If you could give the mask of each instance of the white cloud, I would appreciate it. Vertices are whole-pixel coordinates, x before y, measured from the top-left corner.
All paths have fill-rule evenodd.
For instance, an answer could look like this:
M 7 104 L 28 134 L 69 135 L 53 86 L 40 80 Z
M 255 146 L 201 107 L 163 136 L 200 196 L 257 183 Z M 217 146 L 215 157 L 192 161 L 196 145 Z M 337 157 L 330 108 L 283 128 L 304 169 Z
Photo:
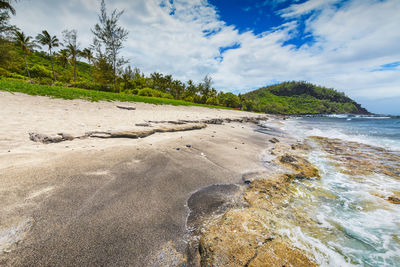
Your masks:
M 296 17 L 307 14 L 313 11 L 323 9 L 335 3 L 339 2 L 339 0 L 310 0 L 300 4 L 293 4 L 287 8 L 284 9 L 278 12 L 283 17 L 287 18 Z
M 131 60 L 131 64 L 138 67 L 146 73 L 157 71 L 185 80 L 192 79 L 199 81 L 207 74 L 211 74 L 214 79 L 216 88 L 226 91 L 242 92 L 275 82 L 290 80 L 306 80 L 345 91 L 349 96 L 369 98 L 400 97 L 400 76 L 397 70 L 372 72 L 385 64 L 400 60 L 400 32 L 398 28 L 400 24 L 400 0 L 350 0 L 337 7 L 337 0 L 310 0 L 301 4 L 294 4 L 280 12 L 281 16 L 287 19 L 287 23 L 258 35 L 251 32 L 240 32 L 220 20 L 216 9 L 205 0 L 177 0 L 173 1 L 155 0 L 141 0 L 129 1 L 117 0 L 107 2 L 110 8 L 126 9 L 120 23 L 130 31 L 123 54 Z M 62 1 L 46 0 L 34 2 L 26 0 L 16 3 L 17 15 L 12 21 L 18 26 L 31 35 L 35 35 L 43 29 L 48 29 L 50 33 L 59 35 L 64 28 L 77 28 L 79 35 L 79 40 L 83 47 L 89 45 L 92 40 L 90 29 L 97 21 L 98 0 L 80 0 Z M 282 44 L 297 34 L 299 20 L 303 14 L 308 14 L 317 10 L 305 23 L 307 33 L 314 37 L 314 43 L 304 45 L 299 48 Z M 239 43 L 239 48 L 226 50 L 221 56 L 219 48 L 228 47 Z

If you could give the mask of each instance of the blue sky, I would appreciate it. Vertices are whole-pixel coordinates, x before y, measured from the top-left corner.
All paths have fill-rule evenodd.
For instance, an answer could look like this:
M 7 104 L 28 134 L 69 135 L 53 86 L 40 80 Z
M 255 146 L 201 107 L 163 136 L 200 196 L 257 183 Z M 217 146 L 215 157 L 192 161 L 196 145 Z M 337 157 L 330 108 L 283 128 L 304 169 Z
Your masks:
M 263 0 L 259 1 L 245 0 L 234 0 L 230 1 L 222 0 L 211 0 L 208 2 L 216 7 L 219 17 L 229 25 L 233 25 L 241 32 L 251 31 L 255 34 L 261 34 L 267 31 L 271 31 L 275 28 L 289 21 L 280 15 L 280 11 L 288 8 L 293 4 L 301 4 L 307 2 L 307 0 L 288 1 L 284 0 Z M 310 18 L 313 12 L 302 15 L 301 19 L 296 19 L 299 23 L 296 36 L 285 42 L 284 45 L 292 44 L 299 48 L 306 43 L 311 44 L 314 40 L 313 36 L 305 31 L 305 26 L 304 21 Z
M 372 112 L 381 113 L 400 114 L 400 30 L 400 0 L 264 0 L 260 1 L 238 0 L 106 0 L 109 9 L 126 10 L 120 22 L 130 33 L 123 54 L 130 59 L 130 65 L 139 67 L 146 74 L 156 71 L 172 75 L 178 79 L 200 81 L 207 74 L 211 75 L 214 81 L 214 87 L 220 90 L 241 93 L 267 85 L 289 80 L 304 80 L 342 91 L 362 104 Z M 11 21 L 27 33 L 34 36 L 43 29 L 60 36 L 63 29 L 77 29 L 81 47 L 87 47 L 92 41 L 91 27 L 96 23 L 99 6 L 99 0 L 21 0 L 16 4 L 17 14 Z

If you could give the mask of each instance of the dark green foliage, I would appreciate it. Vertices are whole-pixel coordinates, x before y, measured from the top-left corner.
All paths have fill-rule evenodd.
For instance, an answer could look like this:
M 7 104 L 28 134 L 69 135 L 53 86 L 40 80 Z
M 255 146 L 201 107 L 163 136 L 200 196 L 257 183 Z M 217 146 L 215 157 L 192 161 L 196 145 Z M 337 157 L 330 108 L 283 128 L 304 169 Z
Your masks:
M 170 99 L 174 99 L 174 98 L 171 94 L 162 92 L 161 91 L 149 88 L 144 88 L 140 90 L 139 90 L 137 94 L 137 95 L 141 96 L 156 97 L 166 98 Z
M 10 0 L 0 0 L 0 9 L 1 11 L 5 11 L 9 12 L 14 15 L 16 14 L 16 12 L 14 8 L 12 7 L 11 2 Z
M 54 81 L 56 82 L 56 78 L 54 70 L 53 55 L 52 49 L 55 47 L 57 47 L 61 44 L 56 36 L 52 36 L 46 31 L 48 30 L 43 30 L 42 33 L 38 34 L 36 38 L 36 40 L 39 44 L 43 46 L 47 46 L 48 48 L 51 61 L 52 71 Z
M 0 37 L 0 66 L 4 67 L 5 66 L 9 64 L 12 58 L 11 52 L 12 48 L 12 45 L 8 42 Z
M 219 101 L 217 97 L 209 97 L 206 102 L 206 104 L 211 105 L 218 105 L 219 103 Z
M 293 81 L 279 84 L 258 89 L 243 95 L 244 101 L 246 105 L 246 110 L 253 110 L 261 112 L 280 114 L 317 114 L 344 113 L 368 114 L 367 110 L 363 108 L 357 103 L 345 95 L 345 94 L 332 89 L 318 86 L 305 82 L 297 82 Z
M 232 93 L 220 93 L 218 96 L 219 103 L 223 104 L 225 106 L 233 108 L 239 108 L 241 104 L 240 103 L 239 97 L 235 95 Z
M 123 42 L 127 40 L 128 31 L 117 24 L 119 20 L 124 11 L 119 11 L 115 10 L 109 15 L 107 12 L 106 5 L 104 0 L 101 0 L 101 6 L 100 13 L 98 17 L 99 21 L 92 30 L 92 32 L 95 36 L 95 42 L 99 44 L 98 49 L 98 53 L 104 56 L 112 67 L 114 88 L 117 89 L 117 73 L 124 64 L 129 62 L 119 55 L 123 47 Z M 104 46 L 104 50 L 102 52 L 101 46 Z

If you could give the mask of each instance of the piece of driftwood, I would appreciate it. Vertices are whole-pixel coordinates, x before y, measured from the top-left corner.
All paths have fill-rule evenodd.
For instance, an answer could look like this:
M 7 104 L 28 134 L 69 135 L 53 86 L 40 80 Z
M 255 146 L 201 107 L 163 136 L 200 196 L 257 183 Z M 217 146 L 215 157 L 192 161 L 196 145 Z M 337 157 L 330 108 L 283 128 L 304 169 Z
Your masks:
M 121 109 L 130 110 L 136 110 L 136 108 L 134 107 L 118 106 L 118 104 L 116 107 Z

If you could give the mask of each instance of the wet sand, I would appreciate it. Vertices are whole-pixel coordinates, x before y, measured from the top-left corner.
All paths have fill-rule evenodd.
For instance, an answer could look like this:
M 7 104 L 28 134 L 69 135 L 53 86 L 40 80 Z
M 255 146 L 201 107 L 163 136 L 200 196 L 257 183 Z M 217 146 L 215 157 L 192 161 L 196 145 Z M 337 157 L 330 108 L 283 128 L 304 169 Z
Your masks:
M 0 162 L 2 169 L 0 176 L 0 264 L 8 266 L 91 266 L 95 265 L 120 266 L 174 266 L 186 260 L 188 234 L 186 222 L 190 211 L 186 202 L 197 191 L 214 184 L 243 184 L 243 174 L 267 171 L 262 162 L 263 153 L 274 145 L 267 141 L 276 134 L 268 134 L 255 131 L 255 125 L 250 123 L 226 122 L 220 125 L 209 124 L 203 129 L 182 132 L 156 133 L 143 139 L 79 139 L 52 144 L 35 143 L 28 139 L 28 131 L 34 131 L 46 134 L 61 132 L 81 134 L 98 126 L 96 119 L 110 125 L 101 129 L 114 130 L 130 130 L 135 123 L 141 123 L 151 120 L 193 120 L 219 118 L 237 118 L 260 115 L 242 112 L 189 107 L 158 106 L 134 103 L 135 111 L 117 109 L 114 102 L 91 103 L 83 101 L 67 101 L 21 95 L 10 95 L 1 91 L 1 117 L 3 127 L 0 131 L 1 144 Z M 33 116 L 29 116 L 31 108 Z

